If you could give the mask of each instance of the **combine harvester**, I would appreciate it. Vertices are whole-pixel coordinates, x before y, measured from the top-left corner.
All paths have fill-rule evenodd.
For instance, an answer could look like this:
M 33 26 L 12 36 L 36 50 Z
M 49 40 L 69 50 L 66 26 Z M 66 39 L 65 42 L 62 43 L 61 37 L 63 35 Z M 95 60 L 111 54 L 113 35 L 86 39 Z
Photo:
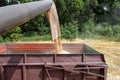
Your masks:
M 0 7 L 0 31 L 1 35 L 2 33 L 7 31 L 28 21 L 37 16 L 42 12 L 45 12 L 51 26 L 51 30 L 53 43 L 8 43 L 0 44 L 0 80 L 106 80 L 107 74 L 107 65 L 104 58 L 103 54 L 100 53 L 91 48 L 84 44 L 78 44 L 74 43 L 66 44 L 61 44 L 60 37 L 60 31 L 58 18 L 54 2 L 51 0 L 42 0 L 40 1 L 32 2 L 28 3 L 12 5 L 3 7 Z

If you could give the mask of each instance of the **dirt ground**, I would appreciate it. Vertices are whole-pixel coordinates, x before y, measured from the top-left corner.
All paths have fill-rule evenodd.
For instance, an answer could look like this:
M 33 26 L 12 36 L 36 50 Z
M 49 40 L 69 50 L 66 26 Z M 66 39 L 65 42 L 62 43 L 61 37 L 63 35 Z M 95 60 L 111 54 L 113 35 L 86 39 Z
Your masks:
M 103 53 L 105 57 L 105 59 L 109 67 L 108 68 L 107 80 L 120 80 L 120 42 L 113 42 L 101 40 L 77 40 L 73 42 L 78 43 L 84 43 L 94 48 L 101 53 Z M 70 42 L 68 41 L 62 41 L 65 42 Z

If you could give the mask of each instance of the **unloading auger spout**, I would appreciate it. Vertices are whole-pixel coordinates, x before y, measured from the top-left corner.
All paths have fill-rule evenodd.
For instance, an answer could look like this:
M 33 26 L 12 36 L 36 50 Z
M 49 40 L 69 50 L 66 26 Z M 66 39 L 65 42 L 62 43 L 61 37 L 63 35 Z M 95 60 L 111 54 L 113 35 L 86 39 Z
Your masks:
M 33 18 L 39 15 L 40 13 L 45 12 L 48 20 L 50 24 L 51 28 L 52 40 L 54 41 L 55 47 L 55 53 L 59 53 L 62 49 L 61 43 L 60 40 L 60 33 L 59 22 L 57 14 L 57 12 L 54 2 L 51 0 L 42 0 L 38 1 L 32 2 L 20 4 L 11 5 L 3 7 L 0 7 L 0 34 L 1 34 L 9 30 L 10 29 L 11 29 L 24 23 L 27 22 Z M 52 9 L 56 9 L 54 10 L 52 11 Z M 52 12 L 50 12 L 51 10 Z M 55 24 L 54 22 L 55 20 Z

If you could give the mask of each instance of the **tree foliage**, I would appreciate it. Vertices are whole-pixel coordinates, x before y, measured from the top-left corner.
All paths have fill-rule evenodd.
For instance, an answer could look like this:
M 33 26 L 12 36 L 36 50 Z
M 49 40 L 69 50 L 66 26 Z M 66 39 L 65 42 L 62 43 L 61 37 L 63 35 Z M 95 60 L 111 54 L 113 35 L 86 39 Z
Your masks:
M 116 38 L 119 42 L 120 38 L 120 4 L 120 0 L 53 0 L 55 1 L 58 13 L 61 25 L 61 30 L 62 36 L 63 38 L 72 39 L 76 37 L 76 33 L 77 31 L 77 36 L 84 36 L 93 38 L 95 34 L 100 36 Z M 42 36 L 50 34 L 50 28 L 48 23 L 46 19 L 44 14 L 42 14 L 37 17 L 33 19 L 29 22 L 24 24 L 20 27 L 20 34 L 22 34 L 24 36 L 35 36 L 37 35 Z M 7 4 L 7 0 L 1 0 L 0 6 L 4 6 L 10 4 L 15 4 L 19 1 L 19 2 L 24 3 L 33 1 L 37 1 L 38 0 L 10 0 L 9 4 L 8 2 Z M 0 37 L 0 39 L 5 39 L 1 37 Z

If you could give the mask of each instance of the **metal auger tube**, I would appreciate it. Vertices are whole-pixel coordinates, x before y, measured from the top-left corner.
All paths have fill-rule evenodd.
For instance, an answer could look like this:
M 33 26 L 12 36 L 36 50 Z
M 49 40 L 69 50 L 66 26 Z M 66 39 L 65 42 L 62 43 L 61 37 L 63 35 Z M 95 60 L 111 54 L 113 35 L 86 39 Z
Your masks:
M 37 16 L 41 13 L 44 12 L 49 9 L 52 5 L 53 1 L 51 0 L 40 0 L 42 1 L 38 1 L 26 3 L 20 4 L 12 5 L 1 7 L 0 8 L 0 34 L 9 30 L 10 29 L 20 25 L 28 21 Z

